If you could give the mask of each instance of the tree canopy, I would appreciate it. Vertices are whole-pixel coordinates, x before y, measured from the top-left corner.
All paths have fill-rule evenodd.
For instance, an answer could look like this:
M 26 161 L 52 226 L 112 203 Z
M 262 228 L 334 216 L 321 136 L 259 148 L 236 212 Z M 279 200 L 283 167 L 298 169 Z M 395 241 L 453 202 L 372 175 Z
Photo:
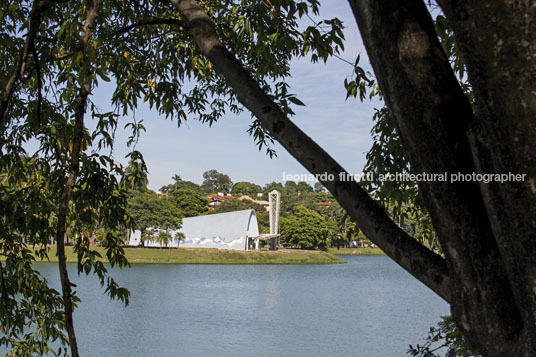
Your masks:
M 182 188 L 180 189 L 174 190 L 169 193 L 170 197 L 176 207 L 180 213 L 184 217 L 191 217 L 200 215 L 204 213 L 208 210 L 208 202 L 204 195 L 203 195 L 198 191 L 194 189 L 188 188 Z
M 216 170 L 212 169 L 213 170 L 206 171 L 203 175 L 204 180 L 201 186 L 205 193 L 217 193 L 221 192 L 226 193 L 232 192 L 231 191 L 233 184 L 229 176 L 225 174 L 221 173 Z
M 159 195 L 152 191 L 147 189 L 138 189 L 132 191 L 128 200 L 127 212 L 133 220 L 133 228 L 141 231 L 142 237 L 142 242 L 147 239 L 152 239 L 160 230 L 166 232 L 179 229 L 181 225 L 182 218 L 185 217 L 185 212 L 177 203 L 174 198 L 169 197 L 165 195 Z
M 180 189 L 189 189 L 201 192 L 201 186 L 191 181 L 185 181 L 178 175 L 174 175 L 172 179 L 174 180 L 174 182 L 170 184 L 164 186 L 160 188 L 160 192 L 163 193 L 169 193 L 172 191 Z
M 323 216 L 312 210 L 298 206 L 293 215 L 281 218 L 281 243 L 286 244 L 303 249 L 308 249 L 317 248 L 324 249 L 328 247 L 331 242 L 331 235 L 332 231 L 328 223 Z
M 232 187 L 231 194 L 234 195 L 246 195 L 255 198 L 257 197 L 257 193 L 262 193 L 261 191 L 261 187 L 258 185 L 248 182 L 236 182 Z

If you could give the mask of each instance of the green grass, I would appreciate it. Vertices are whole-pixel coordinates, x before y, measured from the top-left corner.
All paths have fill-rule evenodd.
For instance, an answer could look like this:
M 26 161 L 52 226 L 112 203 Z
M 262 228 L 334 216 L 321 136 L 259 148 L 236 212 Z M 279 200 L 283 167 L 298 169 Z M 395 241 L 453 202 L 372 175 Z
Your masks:
M 331 253 L 318 251 L 289 250 L 269 251 L 240 251 L 222 250 L 206 248 L 172 248 L 168 249 L 148 248 L 125 248 L 125 252 L 127 259 L 131 263 L 190 264 L 340 264 L 344 262 Z M 73 251 L 73 247 L 67 245 L 66 250 L 67 262 L 76 262 L 77 258 Z M 55 246 L 50 246 L 49 257 L 51 262 L 57 262 L 56 251 Z M 105 256 L 103 247 L 92 247 L 92 249 L 97 251 L 103 256 Z
M 373 248 L 369 247 L 367 248 L 340 248 L 338 251 L 337 248 L 328 248 L 328 252 L 333 254 L 342 255 L 385 255 L 385 253 L 379 248 L 375 247 Z

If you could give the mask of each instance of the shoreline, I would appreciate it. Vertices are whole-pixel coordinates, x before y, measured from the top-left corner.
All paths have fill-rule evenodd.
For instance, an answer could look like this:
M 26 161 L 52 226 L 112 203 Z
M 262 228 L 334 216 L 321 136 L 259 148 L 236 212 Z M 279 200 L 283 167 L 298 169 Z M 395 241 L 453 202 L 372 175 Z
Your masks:
M 342 255 L 340 256 L 349 255 L 353 255 L 376 256 L 386 256 L 386 255 L 380 248 L 376 247 L 372 248 L 373 247 L 370 247 L 366 248 L 340 248 L 339 250 L 336 248 L 328 248 L 328 252 L 335 255 Z
M 298 250 L 260 251 L 251 251 L 219 250 L 215 248 L 152 248 L 124 247 L 126 257 L 131 264 L 212 264 L 249 265 L 315 265 L 338 264 L 345 264 L 346 262 L 335 256 L 333 252 Z M 48 246 L 48 253 L 49 260 L 42 260 L 36 259 L 36 262 L 43 263 L 57 263 L 56 246 Z M 73 251 L 73 246 L 65 246 L 66 251 L 67 263 L 77 263 L 77 256 Z M 104 249 L 103 247 L 94 246 L 90 248 L 98 252 L 105 257 Z M 101 257 L 104 262 L 106 259 Z

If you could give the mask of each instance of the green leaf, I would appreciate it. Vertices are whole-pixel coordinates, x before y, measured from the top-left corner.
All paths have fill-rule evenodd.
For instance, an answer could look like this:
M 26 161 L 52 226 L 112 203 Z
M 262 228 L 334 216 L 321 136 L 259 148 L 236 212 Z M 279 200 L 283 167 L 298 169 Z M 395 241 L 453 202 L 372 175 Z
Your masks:
M 306 105 L 300 100 L 295 97 L 291 97 L 293 96 L 289 97 L 288 96 L 288 100 L 293 103 L 297 105 L 304 106 Z

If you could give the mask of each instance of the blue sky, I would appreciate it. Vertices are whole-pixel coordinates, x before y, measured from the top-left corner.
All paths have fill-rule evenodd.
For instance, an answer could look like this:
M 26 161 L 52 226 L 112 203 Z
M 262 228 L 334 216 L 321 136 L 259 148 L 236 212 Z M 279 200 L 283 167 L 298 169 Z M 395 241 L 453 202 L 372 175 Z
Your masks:
M 177 128 L 177 124 L 161 117 L 143 106 L 138 109 L 136 116 L 143 119 L 147 132 L 142 135 L 136 148 L 143 153 L 149 170 L 149 188 L 156 190 L 171 182 L 173 174 L 179 174 L 183 179 L 201 183 L 203 172 L 212 169 L 228 174 L 234 182 L 248 181 L 263 185 L 272 181 L 283 182 L 283 174 L 307 174 L 306 170 L 279 145 L 274 145 L 279 157 L 271 159 L 263 151 L 259 151 L 253 139 L 246 133 L 252 118 L 247 111 L 240 115 L 226 115 L 211 127 L 192 120 Z M 370 130 L 373 109 L 378 103 L 364 102 L 354 99 L 345 100 L 346 92 L 342 81 L 352 73 L 352 66 L 334 57 L 326 63 L 311 64 L 308 58 L 293 60 L 292 67 L 292 78 L 288 79 L 292 90 L 307 106 L 295 108 L 296 115 L 291 118 L 296 124 L 318 143 L 352 174 L 361 173 L 365 160 L 365 154 L 371 146 Z M 367 70 L 371 70 L 348 3 L 338 1 L 324 1 L 321 10 L 321 18 L 337 17 L 345 23 L 345 51 L 341 56 L 352 63 L 361 52 L 361 65 Z M 124 134 L 118 133 L 115 155 L 119 158 L 127 153 Z M 109 101 L 109 91 L 97 90 L 93 99 L 100 104 Z

